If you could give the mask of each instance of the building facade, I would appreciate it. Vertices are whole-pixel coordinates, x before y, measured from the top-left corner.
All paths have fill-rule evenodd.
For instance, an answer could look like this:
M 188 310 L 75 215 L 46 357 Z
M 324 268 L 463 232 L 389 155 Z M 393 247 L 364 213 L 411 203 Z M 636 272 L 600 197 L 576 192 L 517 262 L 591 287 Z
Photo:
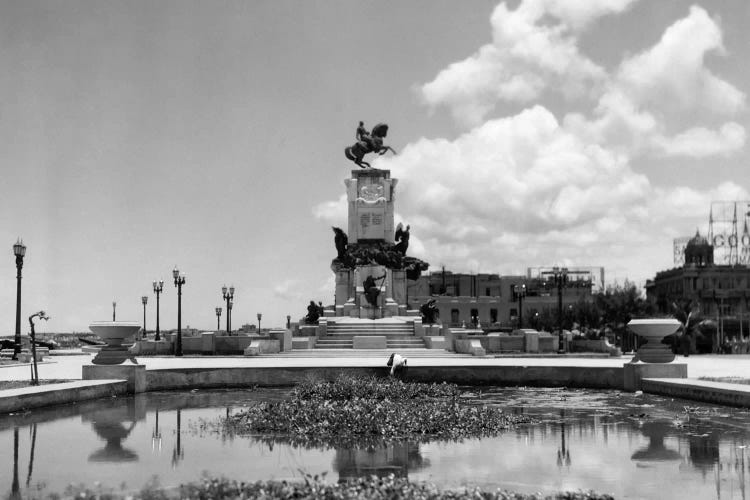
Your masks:
M 422 276 L 409 284 L 407 291 L 407 300 L 410 309 L 417 309 L 429 300 L 434 300 L 439 312 L 442 323 L 454 326 L 477 326 L 487 328 L 495 327 L 512 329 L 517 327 L 520 319 L 525 327 L 534 326 L 534 317 L 545 311 L 556 312 L 558 307 L 558 295 L 557 290 L 549 272 L 514 276 L 501 276 L 497 274 L 477 274 L 455 273 L 443 270 Z M 563 308 L 571 306 L 581 300 L 592 300 L 593 277 L 591 273 L 570 269 L 568 282 L 562 291 Z M 516 291 L 525 286 L 525 295 L 520 301 Z
M 691 301 L 696 311 L 705 317 L 717 321 L 720 338 L 736 336 L 747 336 L 750 300 L 750 267 L 742 264 L 726 265 L 714 263 L 713 247 L 706 238 L 697 233 L 685 247 L 684 266 L 658 272 L 653 280 L 649 280 L 646 285 L 647 297 L 661 314 L 672 314 L 673 305 Z

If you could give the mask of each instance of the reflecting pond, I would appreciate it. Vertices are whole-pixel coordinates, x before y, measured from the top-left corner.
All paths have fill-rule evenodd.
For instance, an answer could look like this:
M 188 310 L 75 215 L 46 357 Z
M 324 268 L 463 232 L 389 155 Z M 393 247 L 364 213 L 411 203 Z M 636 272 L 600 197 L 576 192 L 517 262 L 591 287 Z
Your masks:
M 233 412 L 255 401 L 285 397 L 284 390 L 226 390 L 148 393 L 134 397 L 107 399 L 0 417 L 0 483 L 3 497 L 63 491 L 71 483 L 100 484 L 114 488 L 139 488 L 155 476 L 163 486 L 196 480 L 204 473 L 245 480 L 301 478 L 304 474 L 326 473 L 330 482 L 364 475 L 392 473 L 418 481 L 425 480 L 447 487 L 474 485 L 527 492 L 590 489 L 613 494 L 618 498 L 700 499 L 745 499 L 750 482 L 750 411 L 659 397 L 607 391 L 487 387 L 468 389 L 467 397 L 488 404 L 497 404 L 511 412 L 534 415 L 540 423 L 515 428 L 493 438 L 423 444 L 400 444 L 377 449 L 300 449 L 258 437 L 229 437 L 205 429 L 202 423 Z

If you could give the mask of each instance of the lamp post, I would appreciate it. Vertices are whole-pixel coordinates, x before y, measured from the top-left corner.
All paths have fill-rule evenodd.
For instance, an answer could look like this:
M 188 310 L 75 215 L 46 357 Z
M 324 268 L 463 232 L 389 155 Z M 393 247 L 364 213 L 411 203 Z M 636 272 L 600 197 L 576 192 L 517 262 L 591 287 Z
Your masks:
M 562 293 L 563 289 L 567 283 L 568 276 L 568 271 L 566 267 L 560 268 L 556 266 L 552 270 L 554 282 L 557 288 L 558 294 L 558 317 L 559 339 L 558 354 L 565 354 L 565 345 L 563 335 L 563 330 L 562 323 L 563 325 L 562 312 Z
M 291 317 L 292 316 L 288 315 L 286 317 L 287 322 L 286 324 L 286 328 L 289 329 L 291 328 Z
M 148 296 L 142 296 L 141 298 L 143 306 L 143 337 L 144 341 L 147 337 L 146 328 L 146 307 L 148 300 Z
M 222 309 L 221 307 L 217 307 L 216 306 L 215 311 L 217 318 L 217 333 L 220 329 L 220 318 L 222 313 Z
M 520 285 L 513 285 L 513 293 L 518 302 L 518 328 L 521 329 L 523 324 L 523 300 L 527 294 L 526 289 L 526 284 Z
M 21 285 L 23 261 L 26 251 L 26 247 L 20 238 L 19 238 L 13 246 L 14 254 L 16 258 L 17 276 L 17 287 L 16 310 L 16 319 L 14 345 L 14 351 L 12 359 L 17 360 L 21 350 Z
M 262 313 L 257 313 L 258 325 L 258 333 L 260 336 L 261 326 Z
M 231 300 L 229 300 L 227 304 L 227 315 L 229 318 L 229 324 L 230 324 L 229 328 L 231 329 L 231 316 L 233 305 L 233 301 Z M 231 333 L 228 333 L 228 335 L 231 335 Z
M 112 321 L 115 322 L 116 320 L 116 301 L 113 301 L 112 304 L 113 308 L 113 312 Z
M 153 281 L 153 290 L 156 296 L 156 325 L 155 336 L 154 341 L 160 341 L 160 334 L 159 311 L 159 296 L 163 290 L 163 284 L 164 284 L 163 280 Z
M 231 312 L 230 301 L 233 301 L 234 293 L 235 289 L 233 285 L 228 289 L 225 284 L 222 288 L 222 295 L 223 299 L 227 302 L 227 316 L 226 321 L 227 327 L 227 335 L 231 335 Z
M 182 296 L 181 288 L 185 283 L 186 279 L 185 274 L 181 275 L 179 271 L 176 266 L 173 270 L 174 285 L 178 288 L 178 325 L 177 338 L 175 348 L 175 356 L 179 357 L 183 355 L 182 348 L 181 316 L 181 294 Z

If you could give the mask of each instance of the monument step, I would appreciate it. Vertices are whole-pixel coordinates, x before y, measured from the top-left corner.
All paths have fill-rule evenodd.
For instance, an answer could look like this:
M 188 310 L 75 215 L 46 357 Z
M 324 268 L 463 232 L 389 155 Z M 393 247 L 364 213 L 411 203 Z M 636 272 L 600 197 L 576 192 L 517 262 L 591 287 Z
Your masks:
M 416 338 L 412 332 L 406 333 L 405 332 L 399 333 L 366 332 L 352 333 L 345 333 L 333 332 L 335 333 L 328 332 L 328 334 L 320 339 L 341 340 L 351 340 L 355 337 L 362 336 L 376 336 L 385 337 L 388 339 L 396 339 L 394 340 Z
M 312 357 L 316 358 L 335 357 L 366 358 L 373 358 L 382 357 L 386 360 L 395 351 L 408 358 L 442 358 L 446 357 L 457 358 L 473 358 L 473 355 L 452 352 L 440 349 L 429 349 L 422 347 L 423 348 L 373 349 L 329 349 L 325 348 L 305 349 L 269 354 L 266 356 L 283 357 Z
M 350 331 L 385 331 L 383 332 L 392 331 L 413 331 L 414 329 L 412 325 L 407 325 L 387 327 L 373 327 L 364 325 L 358 326 L 337 326 L 327 325 L 327 331 L 339 331 L 343 332 Z

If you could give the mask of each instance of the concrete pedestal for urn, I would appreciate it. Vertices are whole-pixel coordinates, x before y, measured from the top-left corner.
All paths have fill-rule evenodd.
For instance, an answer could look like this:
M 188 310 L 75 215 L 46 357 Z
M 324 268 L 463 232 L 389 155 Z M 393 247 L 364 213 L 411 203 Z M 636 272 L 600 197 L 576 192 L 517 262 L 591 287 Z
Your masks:
M 677 332 L 681 325 L 679 321 L 672 319 L 655 319 L 633 319 L 628 324 L 628 328 L 640 337 L 646 340 L 646 344 L 642 345 L 637 352 L 632 362 L 624 365 L 624 389 L 632 392 L 641 390 L 641 379 L 646 378 L 687 378 L 687 365 L 683 363 L 674 363 L 675 355 L 667 345 L 661 343 L 662 339 Z

